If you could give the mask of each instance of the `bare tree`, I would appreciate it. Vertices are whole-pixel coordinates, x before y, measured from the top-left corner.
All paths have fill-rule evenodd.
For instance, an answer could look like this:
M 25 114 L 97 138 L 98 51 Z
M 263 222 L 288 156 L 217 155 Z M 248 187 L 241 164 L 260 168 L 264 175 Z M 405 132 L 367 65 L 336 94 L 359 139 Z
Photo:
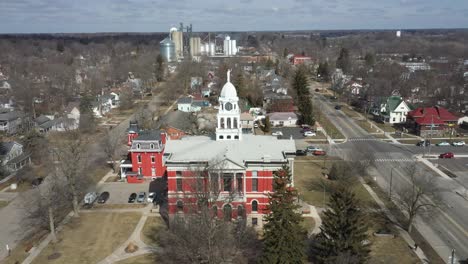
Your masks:
M 56 242 L 56 233 L 55 235 L 56 226 L 67 214 L 71 208 L 70 203 L 66 202 L 67 194 L 66 182 L 53 172 L 46 179 L 43 183 L 36 188 L 22 194 L 21 199 L 21 207 L 24 212 L 24 216 L 22 220 L 22 224 L 32 228 L 24 230 L 27 232 L 34 233 L 43 230 L 47 230 L 51 233 L 53 242 Z
M 396 196 L 395 198 L 397 205 L 401 208 L 408 218 L 406 228 L 408 232 L 411 232 L 414 218 L 418 215 L 425 211 L 438 207 L 439 197 L 437 194 L 439 190 L 432 177 L 430 177 L 424 174 L 417 168 L 416 164 L 412 164 L 404 170 L 410 183 L 405 182 L 396 192 Z
M 89 176 L 85 170 L 87 166 L 87 154 L 86 150 L 87 144 L 86 145 L 87 140 L 77 131 L 71 131 L 66 133 L 66 138 L 56 143 L 55 152 L 55 161 L 59 175 L 65 179 L 71 195 L 70 199 L 72 203 L 74 214 L 77 218 L 79 215 L 79 201 L 84 191 L 89 185 Z
M 122 154 L 121 147 L 123 142 L 123 138 L 121 136 L 118 132 L 113 130 L 109 130 L 104 138 L 104 152 L 106 153 L 107 159 L 107 160 L 111 162 L 111 166 L 113 170 L 114 173 L 116 173 L 118 168 L 118 162 L 120 159 Z

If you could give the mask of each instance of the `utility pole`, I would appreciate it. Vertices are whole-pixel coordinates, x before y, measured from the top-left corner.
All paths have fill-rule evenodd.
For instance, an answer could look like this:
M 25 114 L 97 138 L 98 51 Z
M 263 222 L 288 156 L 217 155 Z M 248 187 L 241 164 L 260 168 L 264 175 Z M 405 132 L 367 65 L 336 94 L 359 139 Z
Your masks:
M 391 171 L 390 177 L 389 190 L 389 198 L 391 201 L 392 193 L 392 185 L 393 173 L 393 169 L 394 169 L 392 166 Z
M 434 124 L 433 118 L 433 114 L 431 117 L 430 137 L 430 141 L 428 151 L 430 156 L 431 153 L 432 137 L 432 136 Z

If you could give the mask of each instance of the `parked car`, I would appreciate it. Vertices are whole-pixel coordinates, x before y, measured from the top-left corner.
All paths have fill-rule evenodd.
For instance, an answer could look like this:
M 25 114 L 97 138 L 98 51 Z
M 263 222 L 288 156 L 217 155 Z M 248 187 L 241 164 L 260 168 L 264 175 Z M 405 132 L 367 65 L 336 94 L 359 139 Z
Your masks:
M 35 178 L 31 183 L 31 184 L 33 188 L 38 186 L 43 182 L 43 178 L 41 177 L 37 177 L 39 178 Z
M 94 203 L 98 196 L 99 195 L 95 192 L 90 192 L 86 194 L 84 198 L 84 205 L 90 205 Z
M 454 156 L 455 155 L 451 152 L 445 152 L 447 153 L 443 153 L 439 155 L 439 158 L 453 158 Z
M 321 150 L 324 150 L 320 148 L 315 146 L 308 146 L 306 149 L 307 152 L 311 152 L 311 153 L 317 150 L 323 151 Z
M 465 142 L 463 141 L 456 141 L 458 142 L 453 142 L 452 146 L 453 145 L 454 146 L 465 146 Z
M 153 203 L 153 201 L 155 197 L 156 193 L 154 192 L 150 192 L 149 194 L 148 192 L 147 202 L 149 203 Z
M 305 150 L 296 150 L 296 156 L 306 156 L 307 155 L 307 151 Z
M 132 195 L 131 193 L 128 199 L 128 203 L 134 203 L 137 197 L 137 194 L 136 193 L 132 193 Z
M 255 122 L 254 124 L 254 128 L 258 128 L 259 127 L 258 122 Z
M 437 143 L 436 146 L 450 146 L 450 143 L 444 141 L 444 142 Z
M 330 99 L 333 100 L 337 100 L 337 97 L 335 96 L 331 96 Z
M 419 142 L 415 145 L 420 146 L 430 146 L 431 144 L 429 140 L 423 140 Z
M 340 110 L 341 109 L 341 105 L 335 105 L 335 107 L 333 107 L 337 110 Z
M 104 203 L 109 199 L 110 195 L 110 193 L 106 191 L 102 193 L 101 193 L 98 198 L 97 202 L 100 203 Z
M 145 202 L 146 194 L 146 192 L 141 192 L 138 194 L 137 201 L 138 203 L 142 203 Z
M 316 136 L 316 133 L 312 131 L 307 131 L 302 134 L 306 137 L 312 136 Z
M 314 152 L 313 150 L 313 155 L 318 156 L 322 156 L 326 155 L 326 152 L 323 150 L 315 150 Z
M 283 136 L 283 133 L 280 131 L 276 131 L 272 133 L 272 136 Z

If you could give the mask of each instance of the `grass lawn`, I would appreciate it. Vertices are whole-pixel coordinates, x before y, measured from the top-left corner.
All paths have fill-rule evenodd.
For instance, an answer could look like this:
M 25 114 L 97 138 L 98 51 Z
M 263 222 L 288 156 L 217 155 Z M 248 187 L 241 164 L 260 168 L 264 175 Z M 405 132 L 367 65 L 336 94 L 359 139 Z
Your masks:
M 320 180 L 323 179 L 327 181 L 322 174 L 325 171 L 321 168 L 324 166 L 324 161 L 308 160 L 303 160 L 294 163 L 294 183 L 299 192 L 301 199 L 312 205 L 320 207 L 325 207 L 328 202 L 329 194 L 320 190 L 311 190 L 310 185 L 316 183 L 319 188 L 320 186 Z M 357 183 L 352 187 L 356 195 L 365 205 L 373 208 L 377 207 L 373 199 L 362 185 Z M 333 162 L 341 162 L 339 161 L 332 161 L 328 160 L 325 165 L 329 170 Z
M 369 263 L 395 264 L 406 263 L 404 264 L 420 263 L 419 259 L 416 256 L 401 237 L 397 236 L 395 238 L 389 237 L 378 237 L 371 235 L 370 237 L 371 245 L 371 249 Z
M 349 107 L 346 105 L 342 105 L 341 111 L 345 113 L 348 117 L 355 118 L 359 118 L 362 116 L 355 111 L 355 110 L 350 107 Z
M 127 240 L 141 217 L 141 213 L 82 213 L 79 219 L 74 219 L 68 224 L 63 229 L 58 235 L 59 242 L 55 244 L 49 244 L 34 261 L 34 263 L 61 263 L 65 264 L 78 263 L 96 263 L 103 259 L 111 253 Z M 48 256 L 55 253 L 61 253 L 60 257 L 54 260 L 49 260 Z
M 10 203 L 8 201 L 0 200 L 0 209 L 8 205 Z
M 18 184 L 17 183 L 17 188 L 14 190 L 11 189 L 11 188 L 6 191 L 8 192 L 22 192 L 30 190 L 32 187 L 32 185 L 28 182 L 22 182 Z
M 152 216 L 153 217 L 148 217 L 142 230 L 141 237 L 143 241 L 144 242 L 148 245 L 155 245 L 156 243 L 155 238 L 155 234 L 159 232 L 161 230 L 165 228 L 166 228 L 166 224 L 164 222 L 160 217 Z
M 42 231 L 35 234 L 31 237 L 29 237 L 26 239 L 22 241 L 11 251 L 11 255 L 3 260 L 2 264 L 11 264 L 22 263 L 29 255 L 30 254 L 26 252 L 31 249 L 32 245 L 36 245 L 48 234 L 46 231 Z
M 376 123 L 371 121 L 372 123 L 376 125 L 383 130 L 383 131 L 388 132 L 394 133 L 395 131 L 395 130 L 391 125 L 386 123 L 382 124 L 380 123 Z
M 345 138 L 342 134 L 325 115 L 326 114 L 321 113 L 319 114 L 318 115 L 316 111 L 320 111 L 319 109 L 315 109 L 314 116 L 316 119 L 316 120 L 322 127 L 327 133 L 328 135 L 334 139 L 343 139 Z
M 118 264 L 152 264 L 156 263 L 155 256 L 154 256 L 151 254 L 147 254 L 139 256 L 128 258 L 124 260 L 115 263 Z
M 357 120 L 356 123 L 362 128 L 366 131 L 370 133 L 374 133 L 379 132 L 375 125 L 371 125 L 370 123 L 365 120 Z

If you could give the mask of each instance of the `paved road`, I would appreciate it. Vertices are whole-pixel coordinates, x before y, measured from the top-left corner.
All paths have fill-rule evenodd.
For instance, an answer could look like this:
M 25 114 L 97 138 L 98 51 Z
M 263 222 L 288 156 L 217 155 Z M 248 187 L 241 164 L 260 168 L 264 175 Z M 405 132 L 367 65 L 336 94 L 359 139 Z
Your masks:
M 349 140 L 345 143 L 331 145 L 331 155 L 336 155 L 349 160 L 362 153 L 373 153 L 377 170 L 376 179 L 378 185 L 384 190 L 388 190 L 391 174 L 392 176 L 392 187 L 394 192 L 409 184 L 407 169 L 413 162 L 415 155 L 424 153 L 429 150 L 419 147 L 406 145 L 386 143 L 373 137 L 342 112 L 333 108 L 334 105 L 323 96 L 315 95 L 313 100 L 331 120 L 331 121 Z M 440 177 L 424 165 L 417 163 L 417 167 L 435 179 L 434 183 L 440 188 L 438 194 L 441 198 L 443 205 L 440 209 L 417 218 L 415 221 L 415 225 L 443 259 L 447 259 L 453 247 L 456 251 L 456 255 L 461 259 L 468 258 L 468 202 L 454 192 L 462 187 L 458 182 Z M 445 147 L 432 147 L 430 152 L 436 154 L 449 151 L 468 154 L 467 148 Z

